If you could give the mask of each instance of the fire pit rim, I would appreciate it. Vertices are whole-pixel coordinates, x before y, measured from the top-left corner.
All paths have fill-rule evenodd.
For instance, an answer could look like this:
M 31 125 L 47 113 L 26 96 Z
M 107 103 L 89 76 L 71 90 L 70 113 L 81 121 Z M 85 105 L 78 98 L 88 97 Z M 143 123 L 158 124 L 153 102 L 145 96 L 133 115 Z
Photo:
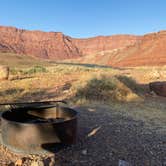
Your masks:
M 57 107 L 61 109 L 67 109 L 73 113 L 74 115 L 65 120 L 65 119 L 61 122 L 55 122 L 57 121 L 51 122 L 39 122 L 35 123 L 37 126 L 38 124 L 41 125 L 51 124 L 49 123 L 54 124 L 58 124 L 56 123 L 60 124 L 71 121 L 72 120 L 77 119 L 77 117 L 76 117 L 78 113 L 77 112 L 77 111 L 72 108 L 59 106 Z M 9 120 L 8 118 L 4 117 L 4 115 L 10 112 L 11 112 L 11 110 L 6 110 L 8 111 L 4 111 L 1 115 L 1 119 L 3 119 L 3 120 L 17 124 L 20 124 L 24 126 L 30 125 L 34 125 L 35 124 L 32 122 L 21 122 L 13 120 Z M 16 110 L 18 111 L 20 109 L 26 109 L 28 112 L 28 109 L 35 109 L 40 111 L 41 110 L 54 108 L 54 107 L 56 108 L 57 106 L 54 105 L 54 106 L 45 106 L 41 108 L 36 108 L 28 107 L 20 108 L 22 107 L 14 109 L 12 111 L 16 111 Z

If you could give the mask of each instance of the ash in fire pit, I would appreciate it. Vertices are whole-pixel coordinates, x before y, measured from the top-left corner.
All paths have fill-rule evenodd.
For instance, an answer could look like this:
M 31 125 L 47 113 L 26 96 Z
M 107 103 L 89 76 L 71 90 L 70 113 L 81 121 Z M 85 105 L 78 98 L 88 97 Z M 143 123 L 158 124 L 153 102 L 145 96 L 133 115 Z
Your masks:
M 76 134 L 77 124 L 76 111 L 68 107 L 50 106 L 49 105 L 44 107 L 27 107 L 12 109 L 12 111 L 7 111 L 2 114 L 2 122 L 1 126 L 2 130 L 2 140 L 4 144 L 10 149 L 15 152 L 27 153 L 32 154 L 38 154 L 48 151 L 54 147 L 47 147 L 47 145 L 54 145 L 59 144 L 64 145 L 68 145 L 72 144 L 76 142 Z

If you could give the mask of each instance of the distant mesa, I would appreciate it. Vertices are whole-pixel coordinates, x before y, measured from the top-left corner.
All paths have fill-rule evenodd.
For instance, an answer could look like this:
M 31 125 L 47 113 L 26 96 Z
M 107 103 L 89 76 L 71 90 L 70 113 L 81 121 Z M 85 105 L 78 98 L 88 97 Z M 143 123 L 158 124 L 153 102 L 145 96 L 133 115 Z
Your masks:
M 7 52 L 20 54 L 24 54 L 28 56 L 32 56 L 37 57 L 43 59 L 62 60 L 67 59 L 71 59 L 76 62 L 85 63 L 93 63 L 105 65 L 110 65 L 118 67 L 133 66 L 166 65 L 166 31 L 160 31 L 157 33 L 151 33 L 143 36 L 125 35 L 101 36 L 90 38 L 82 39 L 78 39 L 67 36 L 60 32 L 52 32 L 32 31 L 24 30 L 11 27 L 0 26 L 0 52 Z

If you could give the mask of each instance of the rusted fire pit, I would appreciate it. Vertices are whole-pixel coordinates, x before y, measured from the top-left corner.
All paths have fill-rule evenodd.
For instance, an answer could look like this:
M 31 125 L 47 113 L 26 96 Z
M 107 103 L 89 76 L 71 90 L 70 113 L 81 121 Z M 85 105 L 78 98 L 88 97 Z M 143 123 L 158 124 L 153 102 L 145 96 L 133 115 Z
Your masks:
M 57 147 L 65 145 L 69 145 L 75 143 L 76 141 L 77 120 L 76 115 L 77 115 L 76 111 L 70 108 L 53 105 L 42 105 L 38 106 L 30 106 L 14 108 L 9 111 L 2 112 L 1 123 L 1 127 L 2 141 L 4 145 L 8 147 L 11 151 L 31 154 L 40 154 L 54 151 Z

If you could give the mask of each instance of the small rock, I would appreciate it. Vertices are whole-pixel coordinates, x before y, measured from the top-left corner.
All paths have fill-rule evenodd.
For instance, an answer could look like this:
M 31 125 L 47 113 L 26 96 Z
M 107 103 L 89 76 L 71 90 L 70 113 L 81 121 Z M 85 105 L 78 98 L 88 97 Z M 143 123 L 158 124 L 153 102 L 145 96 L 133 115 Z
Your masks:
M 119 162 L 118 166 L 130 166 L 130 164 L 124 160 L 119 160 Z
M 51 161 L 49 166 L 54 166 L 55 164 L 55 159 L 53 158 L 51 158 Z
M 33 161 L 31 164 L 31 166 L 44 166 L 44 163 L 41 161 Z
M 111 152 L 109 154 L 110 156 L 114 156 L 112 155 L 115 153 Z
M 15 163 L 15 166 L 21 166 L 23 163 L 22 159 L 18 159 Z
M 49 158 L 44 159 L 44 165 L 49 166 L 55 166 L 56 164 L 55 163 L 55 159 L 51 157 L 47 157 Z
M 7 80 L 9 76 L 9 67 L 5 66 L 0 66 L 0 80 Z
M 87 155 L 87 150 L 85 149 L 86 150 L 82 150 L 82 154 L 85 155 Z
M 11 162 L 11 163 L 6 166 L 15 166 L 14 162 Z
M 164 161 L 163 164 L 163 166 L 166 166 L 166 161 Z
M 156 97 L 158 95 L 153 91 L 151 91 L 150 94 L 151 96 Z

